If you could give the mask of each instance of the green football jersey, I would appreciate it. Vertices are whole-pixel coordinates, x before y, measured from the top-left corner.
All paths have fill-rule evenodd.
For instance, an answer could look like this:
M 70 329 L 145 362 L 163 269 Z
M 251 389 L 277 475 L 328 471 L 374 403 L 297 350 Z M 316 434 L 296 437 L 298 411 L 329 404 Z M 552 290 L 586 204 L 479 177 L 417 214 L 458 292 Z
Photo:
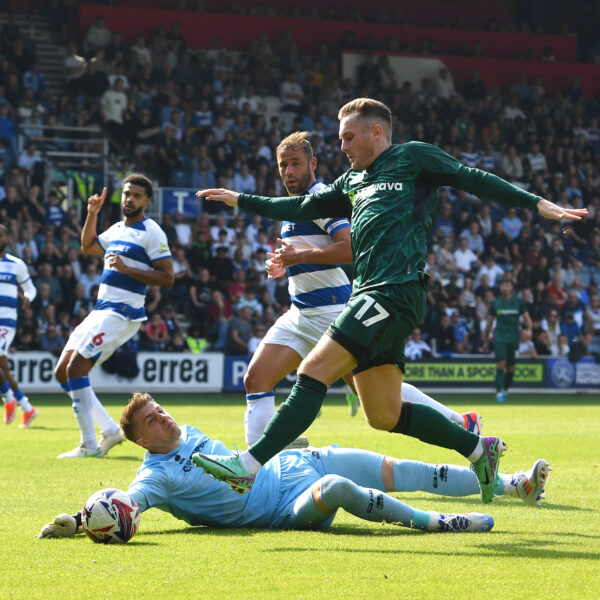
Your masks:
M 326 188 L 311 195 L 285 198 L 268 198 L 243 194 L 239 195 L 239 207 L 271 218 L 304 221 L 325 217 L 346 216 L 351 218 L 351 233 L 354 273 L 353 289 L 355 293 L 392 284 L 401 284 L 418 278 L 425 265 L 428 239 L 437 202 L 437 189 L 441 186 L 450 186 L 467 191 L 481 198 L 497 201 L 513 206 L 534 208 L 540 198 L 482 170 L 468 167 L 436 146 L 419 142 L 410 142 L 399 145 L 392 145 L 379 155 L 368 168 L 361 170 L 350 169 Z
M 494 337 L 495 341 L 504 343 L 517 345 L 519 344 L 520 320 L 520 316 L 527 311 L 524 301 L 520 298 L 513 295 L 507 302 L 500 297 L 495 298 L 490 307 L 490 314 L 496 316 L 496 325 Z

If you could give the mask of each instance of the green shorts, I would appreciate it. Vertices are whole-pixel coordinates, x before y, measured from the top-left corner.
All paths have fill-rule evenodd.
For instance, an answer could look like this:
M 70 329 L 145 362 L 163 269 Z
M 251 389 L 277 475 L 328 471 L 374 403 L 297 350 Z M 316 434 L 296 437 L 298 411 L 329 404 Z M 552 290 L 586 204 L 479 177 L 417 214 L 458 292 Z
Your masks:
M 410 281 L 404 284 L 384 287 L 353 295 L 345 308 L 325 332 L 354 356 L 358 363 L 354 374 L 376 366 L 387 364 L 394 364 L 404 371 L 405 360 L 404 349 L 407 338 L 423 320 L 425 315 L 428 277 L 426 275 L 422 280 Z
M 518 345 L 516 342 L 515 344 L 503 342 L 495 342 L 495 353 L 496 361 L 506 360 L 508 365 L 514 365 L 516 362 L 516 354 L 518 349 Z

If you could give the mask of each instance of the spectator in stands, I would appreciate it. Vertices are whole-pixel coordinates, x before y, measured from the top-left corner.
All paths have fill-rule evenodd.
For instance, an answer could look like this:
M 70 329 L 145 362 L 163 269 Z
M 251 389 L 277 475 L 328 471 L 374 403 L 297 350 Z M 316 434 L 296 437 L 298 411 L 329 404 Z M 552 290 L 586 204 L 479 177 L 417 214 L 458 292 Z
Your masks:
M 511 240 L 504 230 L 503 220 L 496 220 L 493 225 L 493 230 L 490 236 L 486 240 L 486 252 L 492 255 L 497 263 L 503 264 L 510 263 L 510 251 L 509 251 Z
M 545 155 L 541 152 L 539 143 L 536 142 L 532 144 L 530 153 L 529 151 L 526 156 L 529 166 L 533 171 L 538 172 L 547 172 L 547 164 Z
M 457 266 L 456 260 L 452 252 L 452 243 L 451 238 L 445 236 L 442 240 L 436 253 L 435 264 L 436 270 L 442 278 L 447 278 L 452 274 L 456 272 Z
M 252 337 L 248 340 L 248 354 L 253 355 L 260 343 L 264 337 L 266 331 L 265 326 L 261 323 L 257 323 L 254 327 L 253 333 Z
M 497 284 L 498 284 L 504 273 L 503 269 L 497 265 L 494 257 L 491 253 L 484 256 L 484 263 L 480 268 L 478 272 L 475 284 L 476 287 L 482 284 L 483 279 L 486 278 L 491 288 L 495 288 Z M 479 291 L 477 295 L 481 295 Z
M 247 306 L 243 306 L 232 320 L 229 328 L 228 353 L 234 355 L 246 355 L 248 352 L 248 343 L 252 333 L 253 325 L 251 319 L 251 309 Z
M 520 233 L 523 226 L 522 220 L 517 216 L 517 211 L 515 207 L 510 207 L 507 209 L 506 216 L 502 220 L 503 227 L 504 231 L 511 240 L 516 240 Z
M 561 333 L 558 337 L 556 343 L 551 344 L 551 355 L 557 357 L 566 357 L 569 355 L 570 349 L 567 335 Z
M 454 350 L 454 330 L 451 324 L 450 318 L 446 313 L 442 314 L 434 332 L 433 336 L 436 342 L 436 351 L 443 356 L 449 356 Z
M 38 289 L 38 296 L 40 292 L 39 287 L 45 284 L 48 286 L 48 298 L 49 302 L 62 302 L 62 292 L 59 280 L 54 274 L 52 264 L 48 262 L 43 262 L 38 269 L 39 274 L 35 281 L 35 284 Z
M 459 310 L 454 310 L 451 317 L 451 325 L 453 333 L 454 352 L 461 354 L 470 352 L 471 348 L 469 344 L 469 333 L 464 321 L 461 317 Z
M 251 194 L 256 192 L 256 178 L 250 173 L 248 163 L 244 162 L 241 166 L 239 172 L 234 175 L 233 182 L 233 187 L 240 192 Z
M 561 310 L 567 299 L 568 295 L 566 290 L 562 282 L 562 277 L 560 272 L 556 272 L 552 277 L 551 281 L 547 287 L 547 291 L 550 296 L 553 296 L 559 309 Z
M 33 61 L 28 70 L 23 73 L 22 81 L 23 89 L 32 89 L 36 98 L 43 98 L 47 97 L 47 88 L 45 79 L 43 75 L 39 70 L 39 63 Z
M 60 330 L 57 326 L 55 322 L 49 322 L 45 330 L 40 337 L 39 341 L 41 350 L 50 352 L 56 356 L 59 355 L 66 342 Z
M 105 91 L 100 100 L 104 125 L 109 134 L 120 144 L 124 141 L 126 134 L 125 128 L 123 127 L 124 121 L 124 114 L 127 107 L 127 96 L 124 91 L 123 87 L 124 83 L 122 78 L 116 78 L 112 88 Z
M 485 246 L 483 238 L 480 233 L 480 226 L 478 220 L 472 219 L 468 224 L 468 228 L 461 231 L 460 236 L 466 238 L 468 241 L 468 248 L 479 257 L 485 252 Z
M 585 306 L 581 300 L 580 300 L 576 291 L 569 291 L 567 294 L 567 299 L 562 308 L 563 320 L 568 312 L 572 313 L 575 321 L 579 328 L 583 330 Z
M 67 51 L 63 60 L 63 66 L 65 70 L 66 84 L 66 91 L 71 95 L 75 95 L 81 91 L 80 85 L 81 79 L 86 72 L 87 68 L 87 62 L 85 58 L 77 54 L 77 45 L 74 43 L 69 43 L 67 47 Z
M 440 213 L 435 218 L 433 223 L 434 235 L 434 239 L 441 240 L 444 238 L 448 238 L 453 242 L 455 233 L 453 221 L 451 217 L 452 211 L 452 205 L 447 202 L 441 205 Z
M 304 101 L 304 92 L 297 80 L 297 74 L 294 70 L 287 72 L 285 80 L 280 87 L 280 98 L 282 103 L 281 110 L 284 111 L 290 111 L 298 113 L 301 111 Z
M 538 352 L 531 338 L 532 338 L 531 330 L 527 329 L 521 329 L 519 333 L 519 346 L 518 348 L 519 358 L 529 358 L 538 359 Z
M 573 312 L 570 311 L 565 313 L 560 325 L 561 329 L 561 333 L 566 335 L 569 341 L 569 344 L 572 345 L 578 338 L 581 333 L 581 329 L 575 320 Z
M 477 264 L 478 260 L 477 256 L 469 247 L 469 241 L 466 236 L 461 236 L 458 243 L 458 247 L 453 254 L 456 266 L 456 270 L 463 276 L 471 272 L 473 266 Z
M 235 230 L 227 225 L 227 218 L 224 214 L 220 214 L 216 216 L 215 225 L 210 227 L 210 234 L 212 242 L 215 243 L 219 241 L 219 237 L 222 230 L 226 231 L 226 241 L 227 245 L 233 244 L 235 239 Z
M 524 173 L 524 171 L 521 159 L 517 152 L 515 145 L 510 145 L 506 153 L 502 155 L 501 164 L 501 169 L 504 175 L 509 181 L 513 182 L 522 180 Z
M 155 312 L 145 324 L 144 329 L 146 340 L 143 342 L 142 347 L 147 350 L 155 352 L 162 351 L 164 350 L 169 340 L 169 336 L 167 326 L 165 322 L 162 318 L 159 312 Z
M 456 95 L 456 90 L 451 75 L 446 67 L 442 67 L 438 72 L 438 76 L 436 82 L 436 93 L 437 97 L 441 100 L 449 100 L 451 97 Z
M 595 335 L 600 335 L 600 298 L 596 295 L 592 295 L 590 298 L 590 303 L 585 312 L 584 317 L 586 327 L 591 328 Z
M 405 349 L 405 354 L 408 359 L 412 361 L 420 360 L 426 358 L 430 358 L 432 355 L 432 348 L 422 338 L 421 330 L 417 327 L 412 333 L 407 342 Z
M 178 210 L 173 213 L 173 222 L 176 233 L 178 245 L 187 250 L 191 247 L 192 239 L 192 229 L 190 224 L 184 221 L 183 214 Z
M 469 79 L 463 84 L 463 96 L 467 102 L 473 102 L 481 99 L 485 99 L 486 95 L 485 86 L 481 80 L 480 71 L 475 67 L 471 72 Z
M 91 291 L 93 286 L 99 286 L 101 282 L 102 276 L 98 271 L 98 266 L 96 260 L 91 259 L 86 266 L 84 273 L 81 274 L 78 281 L 85 286 L 85 299 L 91 299 Z
M 174 283 L 168 293 L 170 298 L 174 301 L 177 307 L 180 312 L 187 312 L 187 305 L 190 283 L 193 277 L 193 273 L 189 263 L 186 257 L 184 248 L 179 246 L 174 249 L 173 256 L 173 261 Z
M 79 90 L 95 102 L 99 102 L 102 96 L 110 87 L 108 79 L 105 73 L 97 69 L 97 62 L 94 57 L 88 61 L 86 72 L 79 80 Z
M 226 351 L 228 340 L 229 326 L 233 316 L 233 310 L 229 301 L 220 290 L 214 290 L 212 296 L 208 309 L 210 334 L 213 341 L 212 347 L 216 351 Z
M 104 15 L 98 15 L 84 37 L 83 46 L 86 56 L 90 57 L 99 49 L 105 49 L 111 41 L 111 31 L 106 27 Z

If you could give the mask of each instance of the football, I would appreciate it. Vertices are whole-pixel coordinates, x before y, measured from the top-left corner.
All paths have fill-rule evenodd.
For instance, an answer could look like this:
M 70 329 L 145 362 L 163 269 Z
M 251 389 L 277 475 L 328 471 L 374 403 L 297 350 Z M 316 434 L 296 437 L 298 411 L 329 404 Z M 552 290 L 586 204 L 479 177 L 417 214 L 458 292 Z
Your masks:
M 94 493 L 87 501 L 82 511 L 82 525 L 87 536 L 95 542 L 102 543 L 125 543 L 133 537 L 138 529 L 140 521 L 140 512 L 137 503 L 127 492 L 112 488 L 107 488 Z

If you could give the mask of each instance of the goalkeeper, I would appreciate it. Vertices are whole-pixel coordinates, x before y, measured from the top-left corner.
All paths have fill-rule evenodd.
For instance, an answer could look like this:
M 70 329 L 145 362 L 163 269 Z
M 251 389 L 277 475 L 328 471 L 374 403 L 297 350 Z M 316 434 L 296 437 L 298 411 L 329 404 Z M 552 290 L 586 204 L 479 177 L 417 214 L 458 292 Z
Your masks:
M 477 476 L 466 467 L 427 464 L 415 461 L 401 460 L 361 450 L 330 447 L 285 451 L 271 459 L 260 472 L 251 490 L 243 495 L 236 493 L 227 483 L 216 480 L 194 465 L 194 454 L 200 451 L 223 454 L 232 453 L 221 442 L 211 439 L 196 428 L 186 425 L 179 427 L 172 417 L 147 393 L 135 393 L 122 414 L 121 426 L 127 438 L 148 450 L 128 490 L 143 511 L 156 506 L 191 525 L 204 525 L 214 527 L 242 527 L 296 529 L 316 529 L 329 527 L 340 507 L 361 519 L 439 532 L 461 531 L 472 532 L 488 531 L 493 525 L 492 517 L 481 513 L 447 514 L 416 509 L 385 493 L 392 491 L 403 492 L 419 490 L 446 496 L 463 496 L 479 494 Z M 550 465 L 540 458 L 529 471 L 499 476 L 496 493 L 520 498 L 528 505 L 540 504 Z M 70 537 L 81 530 L 81 513 L 60 515 L 42 528 L 41 537 Z

